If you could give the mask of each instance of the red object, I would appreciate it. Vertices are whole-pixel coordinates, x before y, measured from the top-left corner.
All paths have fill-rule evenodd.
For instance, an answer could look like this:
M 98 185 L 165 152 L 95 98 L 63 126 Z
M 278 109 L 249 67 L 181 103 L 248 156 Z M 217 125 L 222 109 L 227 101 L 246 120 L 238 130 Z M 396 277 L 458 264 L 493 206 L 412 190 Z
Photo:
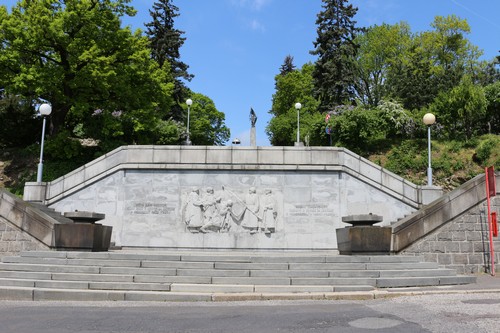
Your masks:
M 494 168 L 493 166 L 486 168 L 486 180 L 488 184 L 488 190 L 489 197 L 494 197 L 496 194 L 496 179 L 495 175 Z
M 491 197 L 496 195 L 496 179 L 493 166 L 491 167 L 485 167 L 485 185 L 486 189 L 487 213 L 489 228 L 489 235 L 491 266 L 491 275 L 495 277 L 495 261 L 494 246 L 493 237 L 497 237 L 498 233 L 498 228 L 496 220 L 496 213 L 491 211 L 491 206 L 490 201 Z M 494 234 L 496 229 L 496 235 Z
M 491 214 L 491 218 L 492 226 L 493 237 L 498 237 L 498 229 L 497 214 L 496 212 L 492 212 Z

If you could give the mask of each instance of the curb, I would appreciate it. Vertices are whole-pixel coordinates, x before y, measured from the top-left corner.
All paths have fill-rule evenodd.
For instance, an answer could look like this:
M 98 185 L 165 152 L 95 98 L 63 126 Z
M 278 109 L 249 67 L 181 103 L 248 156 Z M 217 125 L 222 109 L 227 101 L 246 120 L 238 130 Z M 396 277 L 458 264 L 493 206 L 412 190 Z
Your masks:
M 371 291 L 351 292 L 303 293 L 215 293 L 147 292 L 109 291 L 93 291 L 65 290 L 61 289 L 51 290 L 37 288 L 3 287 L 0 291 L 0 300 L 7 301 L 70 301 L 93 302 L 105 301 L 124 302 L 213 302 L 265 301 L 277 300 L 281 301 L 288 300 L 294 300 L 329 301 L 344 300 L 357 301 L 428 295 L 478 294 L 492 293 L 500 294 L 500 289 L 445 290 L 416 290 L 406 291 L 402 290 L 394 291 L 379 290 Z

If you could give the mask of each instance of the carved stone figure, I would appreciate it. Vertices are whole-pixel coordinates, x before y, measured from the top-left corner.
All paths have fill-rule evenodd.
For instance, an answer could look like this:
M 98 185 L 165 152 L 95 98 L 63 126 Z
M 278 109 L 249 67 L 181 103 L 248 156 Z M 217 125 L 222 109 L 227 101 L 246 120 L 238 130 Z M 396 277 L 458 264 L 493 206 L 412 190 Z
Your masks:
M 266 189 L 265 194 L 262 200 L 262 210 L 263 208 L 262 225 L 263 223 L 262 230 L 266 233 L 274 233 L 276 229 L 276 219 L 277 215 L 275 198 L 273 197 L 271 189 Z
M 204 195 L 200 196 L 198 188 L 193 188 L 186 197 L 183 207 L 183 221 L 187 226 L 188 231 L 192 233 L 207 233 L 248 232 L 252 234 L 262 231 L 267 234 L 275 233 L 276 229 L 277 219 L 276 202 L 275 195 L 271 189 L 266 189 L 263 194 L 259 195 L 255 187 L 251 187 L 243 200 L 237 194 L 222 186 L 222 190 L 215 193 L 213 187 L 206 187 Z M 236 200 L 236 205 L 234 205 L 234 200 Z
M 186 203 L 184 217 L 184 221 L 188 228 L 188 229 L 195 230 L 199 228 L 203 225 L 202 212 L 201 202 L 199 196 L 199 189 L 193 188 L 189 194 Z
M 246 208 L 243 218 L 242 227 L 248 230 L 252 233 L 256 233 L 259 229 L 259 224 L 261 219 L 258 214 L 259 213 L 260 203 L 259 196 L 257 195 L 255 187 L 251 187 L 248 193 L 245 198 L 245 202 Z
M 212 187 L 208 187 L 201 201 L 201 204 L 203 212 L 203 225 L 211 224 L 213 219 L 217 219 L 218 215 L 218 203 L 220 202 L 220 198 L 217 198 L 214 193 L 214 189 Z
M 255 125 L 257 121 L 257 116 L 253 109 L 254 108 L 251 108 L 250 115 L 251 126 L 254 127 L 255 127 Z

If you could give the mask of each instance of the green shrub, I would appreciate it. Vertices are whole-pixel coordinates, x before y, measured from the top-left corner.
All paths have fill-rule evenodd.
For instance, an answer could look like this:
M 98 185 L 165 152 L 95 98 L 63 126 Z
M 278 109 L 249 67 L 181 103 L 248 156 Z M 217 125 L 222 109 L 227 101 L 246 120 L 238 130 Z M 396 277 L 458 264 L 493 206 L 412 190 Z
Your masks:
M 425 142 L 420 140 L 406 140 L 395 146 L 387 156 L 387 162 L 385 167 L 391 171 L 401 175 L 408 173 L 408 171 L 419 171 L 427 169 L 427 156 L 425 146 L 426 148 Z
M 496 136 L 489 135 L 485 136 L 485 140 L 480 141 L 475 151 L 475 158 L 477 162 L 482 166 L 486 166 L 490 162 L 494 164 L 498 164 L 498 153 L 500 149 L 500 137 Z M 492 156 L 492 152 L 497 154 L 497 160 L 489 161 Z

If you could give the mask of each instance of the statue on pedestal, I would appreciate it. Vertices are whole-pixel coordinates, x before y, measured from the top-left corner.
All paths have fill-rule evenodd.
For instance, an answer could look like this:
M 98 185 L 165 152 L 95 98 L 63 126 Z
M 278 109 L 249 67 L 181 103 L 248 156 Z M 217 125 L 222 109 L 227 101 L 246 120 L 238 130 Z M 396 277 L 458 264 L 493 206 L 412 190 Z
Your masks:
M 250 139 L 250 145 L 252 146 L 256 146 L 256 131 L 255 126 L 257 119 L 257 117 L 253 109 L 254 108 L 251 108 L 250 115 L 251 126 Z

